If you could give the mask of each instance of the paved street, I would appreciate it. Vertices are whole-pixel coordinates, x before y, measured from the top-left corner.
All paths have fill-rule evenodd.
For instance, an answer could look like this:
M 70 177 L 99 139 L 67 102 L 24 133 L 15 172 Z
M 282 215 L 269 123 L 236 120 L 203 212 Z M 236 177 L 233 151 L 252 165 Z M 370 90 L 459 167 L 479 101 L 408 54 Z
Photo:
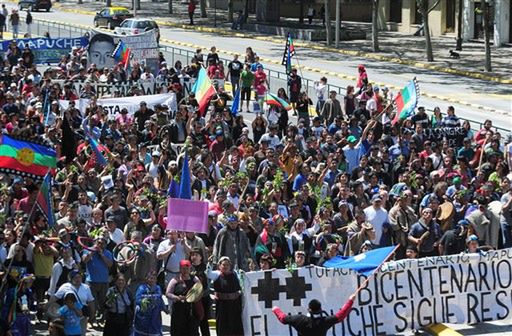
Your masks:
M 370 61 L 357 57 L 307 48 L 297 48 L 297 57 L 300 61 L 300 65 L 309 69 L 302 72 L 303 77 L 318 80 L 324 73 L 328 73 L 329 83 L 343 87 L 354 82 L 357 64 L 363 63 L 367 66 L 370 80 L 391 87 L 394 91 L 401 87 L 415 75 L 418 79 L 422 96 L 419 103 L 430 109 L 439 105 L 443 111 L 450 105 L 455 105 L 458 116 L 482 122 L 490 116 L 496 125 L 506 128 L 512 128 L 512 85 L 503 84 L 416 68 L 405 65 L 374 60 Z M 283 71 L 283 66 L 269 62 L 281 63 L 284 42 L 277 43 L 257 38 L 249 40 L 243 37 L 227 36 L 176 28 L 161 27 L 162 43 L 179 43 L 179 47 L 193 51 L 197 46 L 207 49 L 214 44 L 219 48 L 221 57 L 231 58 L 233 52 L 244 53 L 246 47 L 250 45 L 264 60 L 264 64 L 268 69 Z M 50 13 L 34 13 L 34 18 L 91 26 L 92 22 L 91 15 L 57 11 Z M 91 2 L 80 7 L 80 11 L 92 12 L 102 4 L 98 2 Z M 139 14 L 151 16 L 158 20 L 168 19 L 159 12 L 155 17 L 149 9 L 145 11 L 138 11 Z M 504 59 L 511 59 L 506 54 L 512 54 L 510 48 L 504 48 L 499 51 Z M 164 3 L 144 3 L 143 6 L 163 7 Z M 68 1 L 58 4 L 63 8 L 69 10 L 72 6 Z M 460 101 L 466 104 L 458 104 L 454 101 Z M 277 87 L 271 89 L 277 92 Z

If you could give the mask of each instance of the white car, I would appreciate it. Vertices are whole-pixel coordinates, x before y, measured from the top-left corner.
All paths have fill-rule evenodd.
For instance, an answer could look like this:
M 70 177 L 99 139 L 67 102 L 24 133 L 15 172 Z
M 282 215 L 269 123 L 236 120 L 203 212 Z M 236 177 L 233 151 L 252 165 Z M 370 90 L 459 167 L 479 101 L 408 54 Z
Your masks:
M 154 20 L 138 18 L 130 18 L 123 21 L 119 26 L 114 29 L 114 33 L 118 34 L 127 35 L 134 35 L 149 31 L 155 29 L 156 29 L 157 43 L 159 43 L 160 35 L 159 28 L 157 24 Z

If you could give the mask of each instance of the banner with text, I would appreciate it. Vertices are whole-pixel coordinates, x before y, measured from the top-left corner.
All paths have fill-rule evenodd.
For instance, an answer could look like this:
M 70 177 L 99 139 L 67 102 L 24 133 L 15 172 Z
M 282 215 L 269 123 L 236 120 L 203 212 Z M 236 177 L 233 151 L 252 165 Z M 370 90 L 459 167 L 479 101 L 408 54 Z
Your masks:
M 131 49 L 132 58 L 132 62 L 136 61 L 145 65 L 151 68 L 151 72 L 156 75 L 159 69 L 159 65 L 158 44 L 156 40 L 156 32 L 154 29 L 149 31 L 134 35 L 123 35 L 111 34 L 100 31 L 91 30 L 90 35 L 91 35 L 90 44 L 88 50 L 88 64 L 95 63 L 98 68 L 113 68 L 115 62 L 112 57 L 112 53 L 120 39 Z
M 137 81 L 130 81 L 114 83 L 109 83 L 89 82 L 91 85 L 95 93 L 97 98 L 108 97 L 112 97 L 115 91 L 119 91 L 119 96 L 124 97 L 129 96 L 132 88 L 136 87 L 141 90 L 143 95 L 149 95 L 168 92 L 168 87 L 170 83 L 167 81 L 162 80 L 144 81 L 141 80 Z M 195 80 L 194 78 L 181 78 L 180 83 L 183 87 L 184 96 L 188 96 L 188 95 Z M 86 82 L 84 81 L 72 81 L 73 89 L 78 95 L 82 92 Z M 52 83 L 58 83 L 62 88 L 65 83 L 70 83 L 69 80 L 52 80 Z
M 80 48 L 88 46 L 88 39 L 84 37 L 80 37 L 76 38 L 37 38 L 17 39 L 15 40 L 19 48 L 22 50 L 27 46 L 30 48 L 34 55 L 34 63 L 39 64 L 56 63 L 60 62 L 62 56 L 70 52 L 73 46 L 74 47 Z M 1 42 L 0 43 L 1 53 L 6 53 L 9 49 L 9 45 L 12 40 L 6 40 Z
M 175 93 L 166 93 L 164 94 L 149 95 L 114 98 L 103 98 L 97 100 L 97 105 L 100 105 L 108 116 L 109 119 L 114 119 L 120 112 L 124 108 L 128 109 L 128 113 L 131 117 L 140 107 L 140 102 L 145 101 L 149 109 L 153 109 L 156 104 L 166 104 L 169 108 L 170 111 L 176 111 L 177 105 Z M 88 99 L 80 99 L 75 101 L 75 105 L 80 111 L 84 115 L 86 107 L 90 104 Z M 69 105 L 69 100 L 59 100 L 59 105 L 65 110 Z
M 426 140 L 430 140 L 432 142 L 440 143 L 446 139 L 449 147 L 459 147 L 463 146 L 463 141 L 466 136 L 467 138 L 467 130 L 462 127 L 443 127 L 439 128 L 428 128 L 424 129 Z
M 328 335 L 392 335 L 438 323 L 450 323 L 469 324 L 504 319 L 512 317 L 512 248 L 479 254 L 466 254 L 410 260 L 395 261 L 384 264 L 378 274 L 361 290 L 351 311 L 346 319 L 332 328 Z M 322 307 L 329 315 L 337 312 L 359 285 L 363 283 L 365 277 L 347 269 L 329 269 L 313 266 L 291 271 L 281 270 L 243 273 L 244 299 L 243 319 L 245 335 L 256 336 L 296 336 L 297 332 L 287 325 L 281 325 L 270 309 L 276 305 L 289 314 L 307 314 L 307 305 L 312 298 L 322 301 Z

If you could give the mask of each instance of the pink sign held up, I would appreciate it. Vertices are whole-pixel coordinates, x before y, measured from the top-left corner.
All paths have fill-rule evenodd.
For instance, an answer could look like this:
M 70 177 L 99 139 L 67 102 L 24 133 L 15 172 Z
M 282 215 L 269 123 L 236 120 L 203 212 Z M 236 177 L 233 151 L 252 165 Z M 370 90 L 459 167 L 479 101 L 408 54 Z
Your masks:
M 187 200 L 186 199 L 168 198 L 167 229 L 190 232 L 203 233 L 208 233 L 208 202 Z

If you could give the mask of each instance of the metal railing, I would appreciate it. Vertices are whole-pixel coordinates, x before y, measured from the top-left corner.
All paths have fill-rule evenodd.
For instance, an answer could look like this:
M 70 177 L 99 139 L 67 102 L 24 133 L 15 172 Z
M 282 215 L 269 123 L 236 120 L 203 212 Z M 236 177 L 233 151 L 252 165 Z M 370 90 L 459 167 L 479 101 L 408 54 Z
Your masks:
M 82 36 L 89 32 L 90 28 L 57 22 L 44 20 L 33 20 L 32 32 L 40 36 L 48 32 L 51 37 L 73 37 Z M 195 51 L 166 44 L 160 44 L 160 51 L 162 51 L 168 64 L 174 65 L 178 59 L 184 65 L 189 64 L 195 54 Z M 281 87 L 287 89 L 287 74 L 281 71 L 269 69 L 265 69 L 271 90 L 277 93 L 277 89 Z M 318 80 L 302 77 L 303 90 L 309 93 L 315 93 L 314 84 Z M 331 84 L 327 84 L 327 92 L 334 91 L 343 98 L 347 88 Z M 461 120 L 466 120 L 470 122 L 472 130 L 477 131 L 482 128 L 484 122 L 465 118 L 461 118 Z M 503 135 L 511 133 L 510 129 L 494 126 L 493 128 L 498 131 Z M 220 58 L 226 66 L 232 60 L 224 58 Z M 310 97 L 315 105 L 317 98 L 315 94 L 311 94 Z M 427 108 L 427 111 L 433 113 L 433 108 Z

